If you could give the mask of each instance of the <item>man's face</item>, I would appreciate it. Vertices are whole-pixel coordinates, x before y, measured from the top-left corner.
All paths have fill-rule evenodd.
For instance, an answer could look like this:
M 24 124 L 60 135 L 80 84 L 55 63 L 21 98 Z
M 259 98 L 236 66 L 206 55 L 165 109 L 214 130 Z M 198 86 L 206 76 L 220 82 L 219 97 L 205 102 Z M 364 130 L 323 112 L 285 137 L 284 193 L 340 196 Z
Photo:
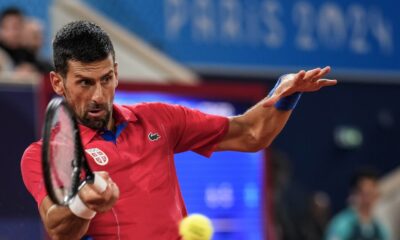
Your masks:
M 94 129 L 98 129 L 111 128 L 112 118 L 112 106 L 116 87 L 118 83 L 117 78 L 117 66 L 114 62 L 110 54 L 106 59 L 90 63 L 84 63 L 77 61 L 68 60 L 68 71 L 65 78 L 60 81 L 57 81 L 57 76 L 61 78 L 58 74 L 52 72 L 52 82 L 54 90 L 60 95 L 63 95 L 70 106 L 71 106 L 77 117 L 79 122 L 88 127 Z
M 379 196 L 379 192 L 378 185 L 376 181 L 371 179 L 366 178 L 361 180 L 358 184 L 357 191 L 356 189 L 355 195 L 356 199 L 356 203 L 358 206 L 360 208 L 371 211 L 373 208 Z
M 23 19 L 21 16 L 12 14 L 14 15 L 9 15 L 5 17 L 2 21 L 0 25 L 1 29 L 0 33 L 1 40 L 9 47 L 13 49 L 19 47 L 20 43 L 21 36 L 23 24 Z
M 31 21 L 26 21 L 23 26 L 22 38 L 22 42 L 23 46 L 29 49 L 34 51 L 36 53 L 40 50 L 43 44 L 43 29 L 42 25 L 38 22 L 34 20 L 29 20 Z

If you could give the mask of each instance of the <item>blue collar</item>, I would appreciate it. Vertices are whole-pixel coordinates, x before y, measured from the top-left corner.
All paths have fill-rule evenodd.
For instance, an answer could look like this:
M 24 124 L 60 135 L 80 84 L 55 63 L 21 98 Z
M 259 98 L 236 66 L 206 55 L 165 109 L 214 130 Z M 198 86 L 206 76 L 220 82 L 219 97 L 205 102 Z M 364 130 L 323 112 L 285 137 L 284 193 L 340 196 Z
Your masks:
M 112 141 L 115 145 L 117 139 L 121 133 L 125 128 L 126 127 L 128 122 L 122 122 L 122 123 L 116 126 L 116 130 L 114 134 L 114 132 L 109 130 L 105 130 L 101 135 L 103 139 L 107 141 Z

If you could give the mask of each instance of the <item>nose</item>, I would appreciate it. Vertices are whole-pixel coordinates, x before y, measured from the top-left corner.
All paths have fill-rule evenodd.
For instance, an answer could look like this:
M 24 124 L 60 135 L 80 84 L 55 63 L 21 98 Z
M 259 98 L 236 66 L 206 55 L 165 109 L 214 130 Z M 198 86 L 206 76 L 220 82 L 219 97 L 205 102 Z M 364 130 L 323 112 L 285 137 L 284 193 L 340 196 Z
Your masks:
M 102 85 L 99 83 L 98 83 L 93 87 L 95 87 L 94 92 L 92 96 L 92 101 L 96 102 L 97 103 L 103 103 L 105 98 Z

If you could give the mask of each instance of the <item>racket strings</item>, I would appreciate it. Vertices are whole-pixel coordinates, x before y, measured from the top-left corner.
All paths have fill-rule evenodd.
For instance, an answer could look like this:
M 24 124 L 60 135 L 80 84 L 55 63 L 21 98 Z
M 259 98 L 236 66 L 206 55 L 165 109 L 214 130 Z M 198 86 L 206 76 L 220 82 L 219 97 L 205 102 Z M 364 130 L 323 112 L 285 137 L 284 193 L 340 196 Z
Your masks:
M 72 185 L 72 178 L 76 153 L 76 145 L 74 125 L 66 110 L 62 107 L 60 107 L 57 112 L 53 122 L 52 123 L 50 146 L 50 166 L 52 178 L 52 182 L 56 195 L 60 202 L 65 202 L 70 194 Z

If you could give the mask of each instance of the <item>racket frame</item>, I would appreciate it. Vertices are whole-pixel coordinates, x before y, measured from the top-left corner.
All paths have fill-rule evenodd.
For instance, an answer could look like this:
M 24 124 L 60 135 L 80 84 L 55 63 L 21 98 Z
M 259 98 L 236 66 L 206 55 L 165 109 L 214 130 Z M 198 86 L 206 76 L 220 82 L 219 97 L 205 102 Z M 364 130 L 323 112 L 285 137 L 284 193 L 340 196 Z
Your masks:
M 81 187 L 86 183 L 93 183 L 94 179 L 94 174 L 90 168 L 87 161 L 82 145 L 81 137 L 77 121 L 72 110 L 63 98 L 54 98 L 49 102 L 46 111 L 43 130 L 42 157 L 42 168 L 45 186 L 47 193 L 52 202 L 59 205 L 67 206 L 71 200 L 78 192 Z M 56 114 L 60 107 L 63 107 L 72 123 L 73 133 L 72 133 L 75 141 L 74 152 L 75 159 L 72 162 L 73 166 L 71 180 L 71 188 L 69 194 L 61 201 L 59 201 L 52 183 L 52 175 L 50 161 L 50 147 L 51 133 L 53 121 L 56 116 Z M 85 173 L 85 176 L 82 182 L 81 179 L 82 169 Z

